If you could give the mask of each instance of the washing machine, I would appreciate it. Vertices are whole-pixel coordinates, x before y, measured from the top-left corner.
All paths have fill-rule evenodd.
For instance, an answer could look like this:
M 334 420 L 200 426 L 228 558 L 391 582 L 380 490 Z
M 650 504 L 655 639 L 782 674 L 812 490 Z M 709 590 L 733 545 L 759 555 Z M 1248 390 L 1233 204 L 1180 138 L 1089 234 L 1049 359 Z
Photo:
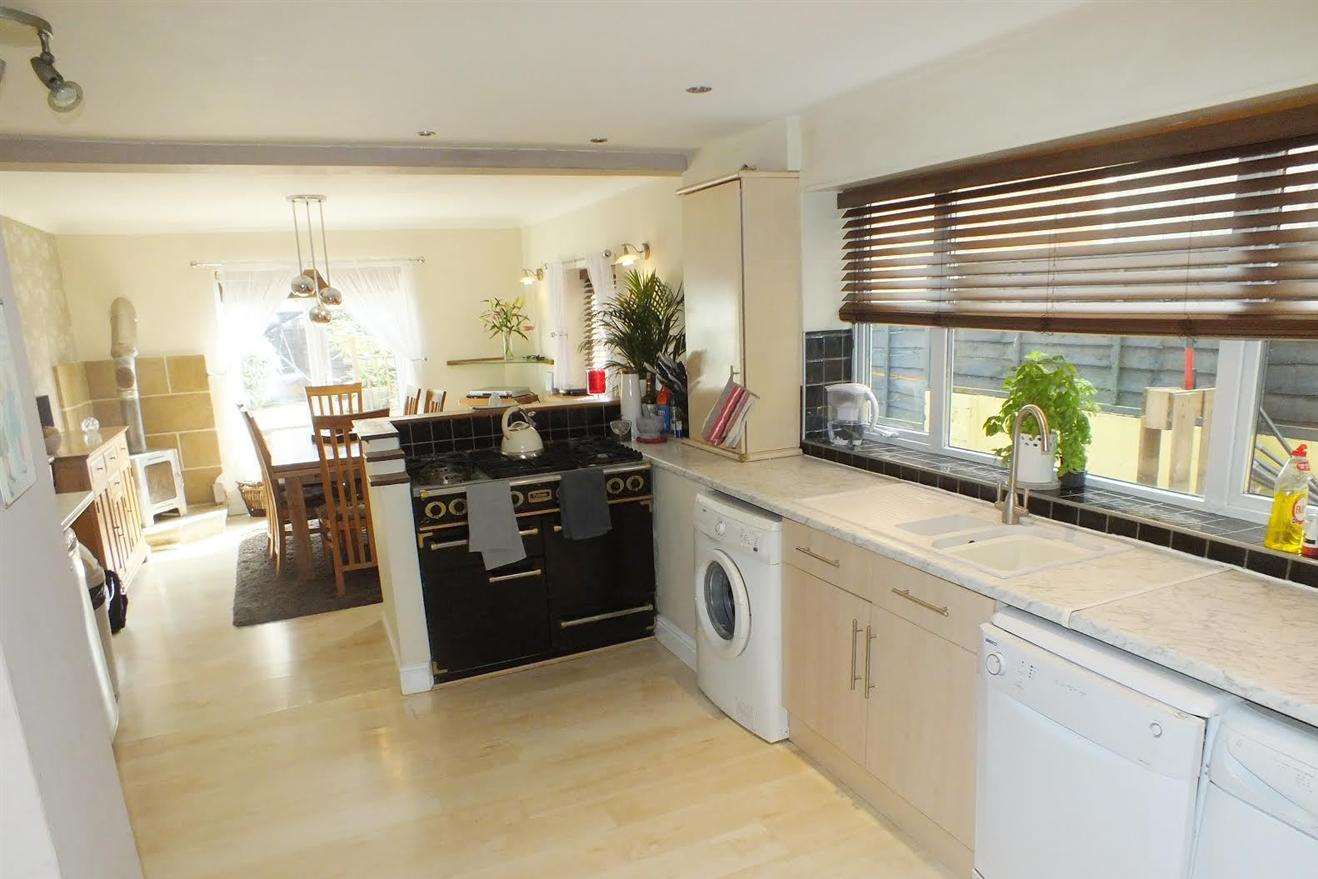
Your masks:
M 1251 704 L 1241 704 L 1225 714 L 1207 764 L 1207 790 L 1200 819 L 1192 879 L 1294 879 L 1318 876 L 1318 730 Z
M 696 648 L 698 685 L 708 698 L 736 722 L 770 743 L 787 738 L 789 721 L 782 703 L 782 518 L 727 496 L 701 493 L 697 496 L 694 516 L 696 568 L 694 581 L 697 618 Z

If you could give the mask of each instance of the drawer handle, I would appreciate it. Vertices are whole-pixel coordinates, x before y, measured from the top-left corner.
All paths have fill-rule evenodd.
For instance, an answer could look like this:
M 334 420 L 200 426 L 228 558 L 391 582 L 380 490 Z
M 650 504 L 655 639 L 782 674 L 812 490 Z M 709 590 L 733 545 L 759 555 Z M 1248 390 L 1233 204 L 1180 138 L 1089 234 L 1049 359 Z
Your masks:
M 488 578 L 488 582 L 492 584 L 494 583 L 503 582 L 541 576 L 543 572 L 538 568 L 527 571 L 504 575 L 497 576 Z
M 828 558 L 817 553 L 805 547 L 799 546 L 795 546 L 796 551 L 825 564 L 835 568 L 841 566 L 838 560 Z
M 852 692 L 856 689 L 856 684 L 861 678 L 857 673 L 857 658 L 856 643 L 860 628 L 858 620 L 854 618 L 851 622 L 850 670 L 850 676 L 849 687 Z
M 933 604 L 913 595 L 908 589 L 898 589 L 894 588 L 890 591 L 895 595 L 910 601 L 924 608 L 939 614 L 945 617 L 949 617 L 949 608 L 946 606 L 940 606 Z
M 560 621 L 559 626 L 563 629 L 652 611 L 654 607 L 651 603 L 639 606 L 617 611 L 603 613 L 591 616 L 564 621 Z
M 468 545 L 469 541 L 464 539 L 433 543 L 428 543 L 426 548 L 433 551 L 464 546 Z M 523 537 L 535 536 L 539 534 L 539 528 L 533 528 L 518 531 L 519 535 Z

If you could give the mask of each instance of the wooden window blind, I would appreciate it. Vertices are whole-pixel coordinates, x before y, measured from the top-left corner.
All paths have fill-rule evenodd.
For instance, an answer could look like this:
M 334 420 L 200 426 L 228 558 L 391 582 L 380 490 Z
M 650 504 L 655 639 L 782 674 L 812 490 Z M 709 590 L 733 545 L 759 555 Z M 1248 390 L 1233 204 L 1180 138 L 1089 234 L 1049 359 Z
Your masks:
M 583 316 L 582 349 L 584 361 L 587 369 L 602 368 L 608 359 L 606 347 L 601 338 L 602 331 L 598 322 L 598 310 L 600 303 L 590 279 L 588 271 L 580 269 L 579 276 L 583 291 Z
M 1318 338 L 1318 87 L 1264 99 L 903 175 L 842 192 L 845 298 L 839 315 L 847 321 L 1054 332 L 1230 338 Z

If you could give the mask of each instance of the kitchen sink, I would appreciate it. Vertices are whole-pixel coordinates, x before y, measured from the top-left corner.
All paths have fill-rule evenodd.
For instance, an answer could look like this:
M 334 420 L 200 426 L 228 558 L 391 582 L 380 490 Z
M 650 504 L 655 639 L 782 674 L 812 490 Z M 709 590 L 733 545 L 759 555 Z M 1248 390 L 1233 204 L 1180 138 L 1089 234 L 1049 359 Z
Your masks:
M 1030 573 L 1065 564 L 1096 558 L 1117 550 L 1119 546 L 1103 541 L 1086 539 L 1073 532 L 1060 529 L 1018 525 L 1006 526 L 941 538 L 933 542 L 933 548 L 1001 577 L 1010 577 Z

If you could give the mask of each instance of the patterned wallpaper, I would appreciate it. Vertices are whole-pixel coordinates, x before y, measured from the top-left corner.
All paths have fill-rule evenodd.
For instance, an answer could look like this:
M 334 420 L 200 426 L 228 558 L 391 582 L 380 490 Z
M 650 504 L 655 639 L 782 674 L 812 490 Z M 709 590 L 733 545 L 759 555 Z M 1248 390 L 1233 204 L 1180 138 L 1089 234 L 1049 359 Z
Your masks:
M 32 377 L 37 395 L 48 394 L 52 397 L 52 409 L 57 412 L 61 409 L 54 373 L 54 364 L 77 359 L 69 308 L 64 289 L 54 236 L 5 217 L 0 217 L 0 232 L 4 237 Z

